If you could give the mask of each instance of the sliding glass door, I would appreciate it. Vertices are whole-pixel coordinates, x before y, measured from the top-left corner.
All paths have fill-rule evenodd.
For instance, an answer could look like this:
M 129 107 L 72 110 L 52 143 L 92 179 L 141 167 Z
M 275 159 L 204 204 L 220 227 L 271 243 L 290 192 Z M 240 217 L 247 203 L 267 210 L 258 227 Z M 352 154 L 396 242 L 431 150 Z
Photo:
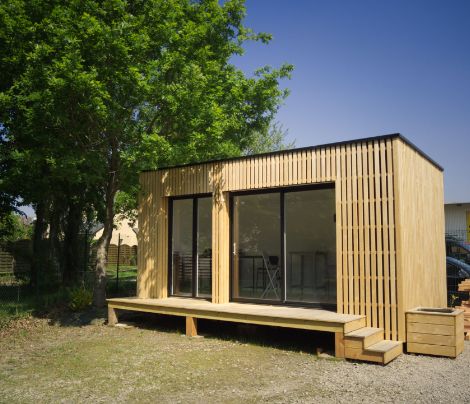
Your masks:
M 286 300 L 296 302 L 306 302 L 329 305 L 336 305 L 336 236 L 334 220 L 335 210 L 334 189 L 318 189 L 295 192 L 286 192 L 284 197 L 286 277 Z
M 270 300 L 280 299 L 281 295 L 280 272 L 281 248 L 280 193 L 266 193 L 237 196 L 233 197 L 233 247 L 233 297 L 238 298 L 250 298 Z
M 212 197 L 206 197 L 204 198 L 197 198 L 197 221 L 196 226 L 197 230 L 196 251 L 196 272 L 197 284 L 196 297 L 210 297 L 212 288 Z
M 172 272 L 172 295 L 191 296 L 193 288 L 193 211 L 193 199 L 179 199 L 172 202 Z
M 303 303 L 322 306 L 332 306 L 336 304 L 336 253 L 334 187 L 322 187 L 308 189 L 286 189 L 278 192 L 243 194 L 234 195 L 232 199 L 232 299 L 237 300 L 271 301 L 281 303 Z
M 212 284 L 211 276 L 212 272 L 212 201 L 210 197 L 193 197 L 195 198 L 175 199 L 171 200 L 171 226 L 170 294 L 177 296 L 200 297 L 210 297 Z

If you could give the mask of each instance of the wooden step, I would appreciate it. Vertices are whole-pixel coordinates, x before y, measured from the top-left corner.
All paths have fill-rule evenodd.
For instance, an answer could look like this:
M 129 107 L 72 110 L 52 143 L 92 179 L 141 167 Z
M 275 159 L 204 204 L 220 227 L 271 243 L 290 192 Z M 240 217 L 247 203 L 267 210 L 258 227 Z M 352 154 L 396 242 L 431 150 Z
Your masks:
M 368 347 L 367 351 L 379 353 L 383 354 L 383 365 L 388 363 L 403 353 L 403 342 L 399 341 L 384 340 Z
M 345 335 L 345 347 L 352 348 L 361 349 L 365 349 L 374 344 L 383 340 L 383 328 L 367 327 L 363 327 L 363 328 L 356 330 Z
M 399 341 L 382 340 L 382 341 L 376 343 L 369 346 L 365 349 L 359 348 L 353 348 L 345 347 L 345 357 L 348 359 L 367 361 L 378 363 L 385 365 L 403 353 L 403 343 Z

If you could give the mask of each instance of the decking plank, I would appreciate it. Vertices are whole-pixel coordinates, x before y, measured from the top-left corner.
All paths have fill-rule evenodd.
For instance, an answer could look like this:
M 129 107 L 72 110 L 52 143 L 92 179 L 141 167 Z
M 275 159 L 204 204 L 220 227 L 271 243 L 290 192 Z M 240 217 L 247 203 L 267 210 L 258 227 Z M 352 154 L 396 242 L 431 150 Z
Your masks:
M 196 318 L 201 318 L 277 326 L 336 332 L 360 323 L 364 316 L 357 315 L 341 314 L 325 310 L 315 309 L 253 304 L 235 303 L 214 304 L 208 301 L 195 299 L 170 297 L 163 299 L 121 298 L 108 299 L 108 306 L 112 308 L 135 311 L 143 311 L 182 316 L 192 316 Z

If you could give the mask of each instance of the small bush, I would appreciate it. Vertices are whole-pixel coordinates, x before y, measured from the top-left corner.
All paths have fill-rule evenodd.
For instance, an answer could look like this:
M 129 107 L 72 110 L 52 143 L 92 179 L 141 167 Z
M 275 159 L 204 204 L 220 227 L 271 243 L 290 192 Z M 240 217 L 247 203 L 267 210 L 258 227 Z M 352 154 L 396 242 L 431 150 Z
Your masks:
M 85 288 L 86 287 L 80 286 L 82 287 L 73 288 L 69 290 L 68 297 L 68 308 L 73 311 L 81 311 L 89 307 L 92 303 L 92 291 Z

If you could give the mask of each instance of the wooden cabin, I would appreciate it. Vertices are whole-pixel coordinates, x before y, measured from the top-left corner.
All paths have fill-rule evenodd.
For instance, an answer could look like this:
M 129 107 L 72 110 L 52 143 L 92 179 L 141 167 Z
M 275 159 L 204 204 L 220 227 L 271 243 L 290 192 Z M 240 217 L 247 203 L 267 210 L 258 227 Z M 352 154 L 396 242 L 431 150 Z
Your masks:
M 419 306 L 446 307 L 443 175 L 442 168 L 400 134 L 383 136 L 142 172 L 140 177 L 139 238 L 137 299 L 109 299 L 111 322 L 116 321 L 115 309 L 137 310 L 186 316 L 188 334 L 195 334 L 197 318 L 231 321 L 334 332 L 336 337 L 336 355 L 385 363 L 402 352 L 402 342 L 406 342 L 405 311 Z

